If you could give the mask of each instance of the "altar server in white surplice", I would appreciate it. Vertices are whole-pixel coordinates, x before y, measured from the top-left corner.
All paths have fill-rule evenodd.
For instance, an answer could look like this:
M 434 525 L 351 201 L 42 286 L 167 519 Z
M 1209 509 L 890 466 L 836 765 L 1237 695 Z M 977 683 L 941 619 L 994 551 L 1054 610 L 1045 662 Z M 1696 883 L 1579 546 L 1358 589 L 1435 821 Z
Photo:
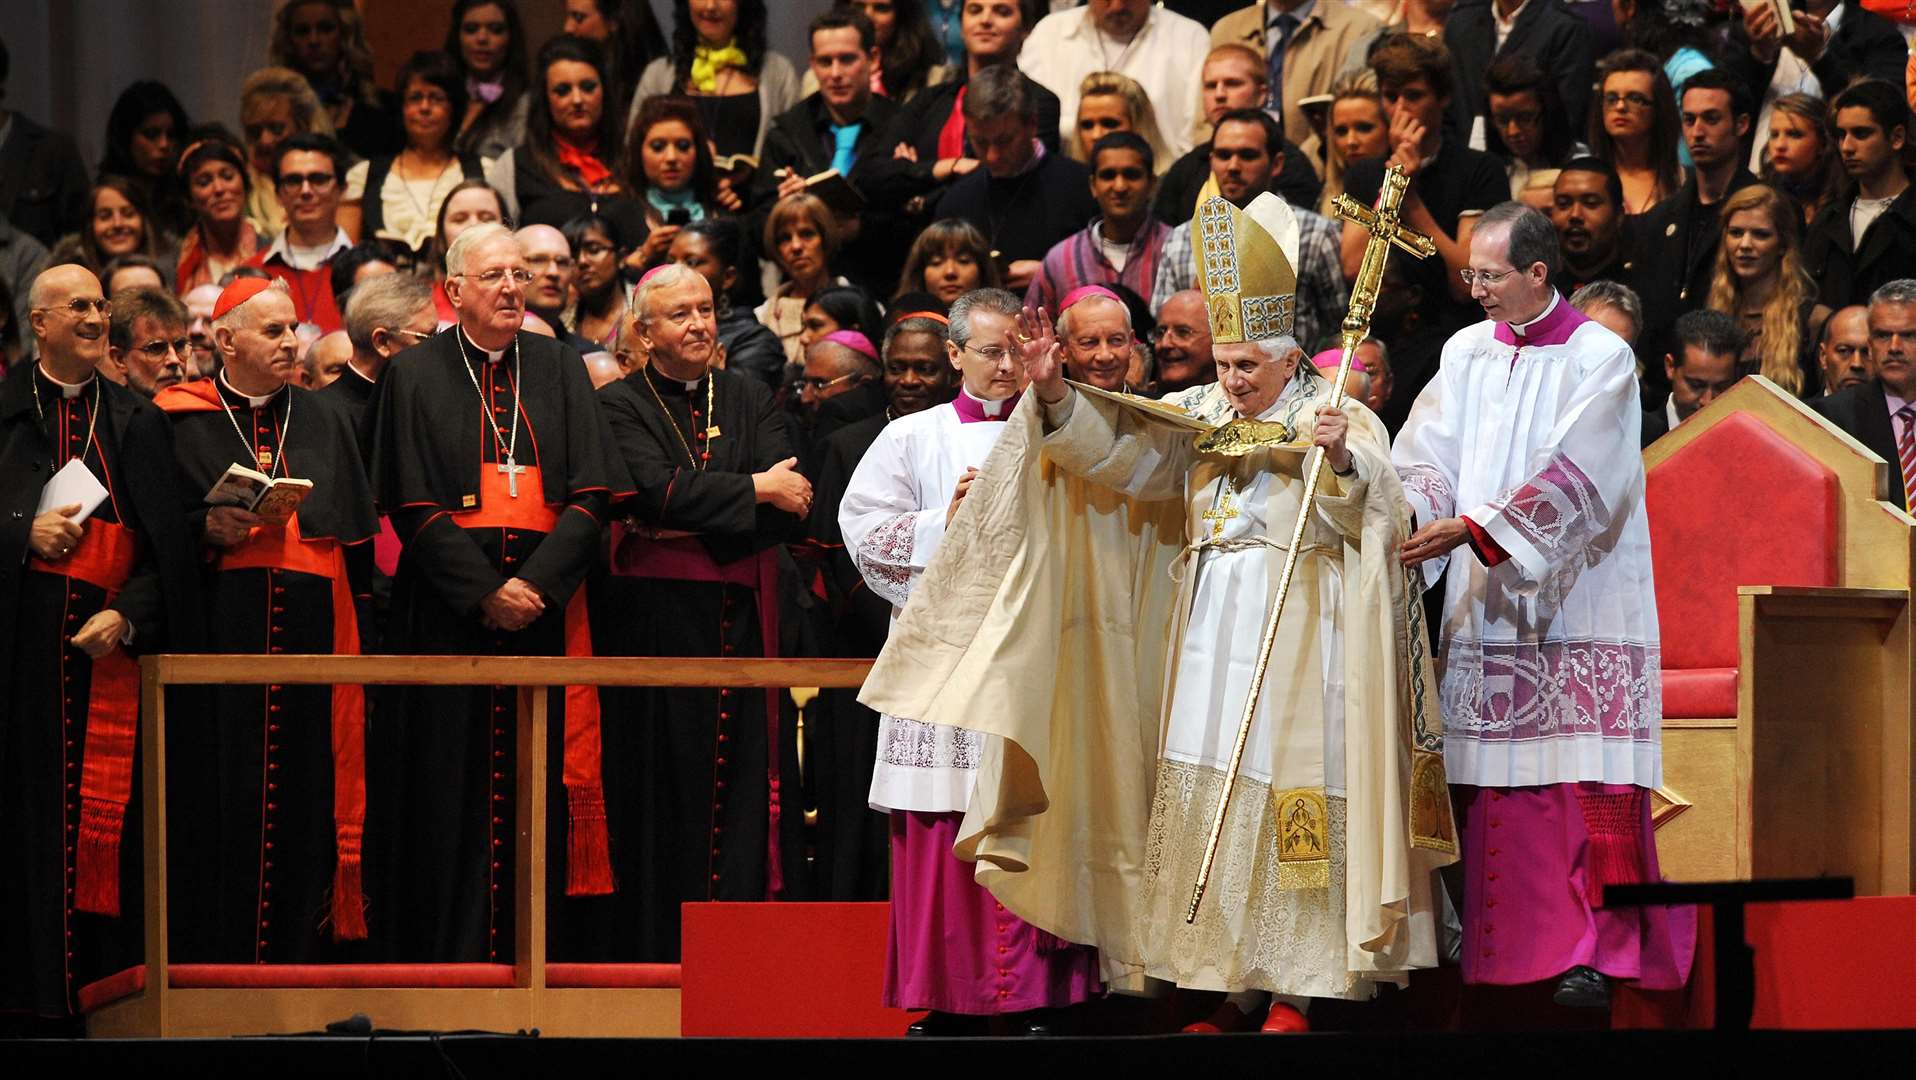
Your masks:
M 1658 880 L 1648 793 L 1662 781 L 1660 646 L 1639 440 L 1641 412 L 1633 352 L 1625 342 L 1573 308 L 1547 284 L 1559 263 L 1556 233 L 1541 214 L 1511 201 L 1486 212 L 1473 232 L 1467 280 L 1488 318 L 1449 339 L 1438 374 L 1418 398 L 1391 454 L 1420 526 L 1403 548 L 1402 561 L 1445 590 L 1438 649 L 1448 772 L 1454 787 L 1464 858 L 1462 973 L 1469 983 L 1517 984 L 1554 979 L 1560 1004 L 1605 1005 L 1610 977 L 1661 990 L 1683 985 L 1690 967 L 1696 926 L 1692 909 L 1598 909 L 1603 885 Z
M 1011 419 L 864 687 L 864 700 L 887 711 L 987 732 L 978 780 L 957 848 L 1005 907 L 1058 936 L 1097 945 L 1108 980 L 1151 978 L 1231 996 L 1198 1030 L 1303 1030 L 1308 997 L 1363 998 L 1435 961 L 1431 871 L 1455 852 L 1434 705 L 1411 576 L 1394 558 L 1410 521 L 1379 421 L 1359 404 L 1329 409 L 1330 391 L 1291 338 L 1296 226 L 1282 202 L 1267 194 L 1243 210 L 1214 198 L 1199 209 L 1200 255 L 1220 382 L 1153 402 L 1064 381 L 1049 320 L 1027 311 L 1022 345 L 1033 388 Z M 1312 444 L 1324 447 L 1327 462 L 1232 797 L 1210 886 L 1193 926 L 1184 917 L 1251 684 L 1263 628 L 1303 498 L 1303 463 Z M 1196 439 L 1223 424 L 1240 452 L 1200 450 Z
M 977 1029 L 982 1016 L 1028 1013 L 1027 1024 L 1044 1031 L 1052 1020 L 1043 1011 L 1080 1002 L 1100 990 L 1094 951 L 1058 942 L 1001 908 L 952 852 L 962 814 L 972 794 L 985 737 L 976 732 L 882 714 L 869 803 L 891 816 L 892 894 L 885 1005 L 931 1013 L 910 1028 L 914 1035 L 964 1034 Z M 947 353 L 962 380 L 956 400 L 899 418 L 886 426 L 855 469 L 840 504 L 839 522 L 846 549 L 870 589 L 894 605 L 894 620 L 946 535 L 946 529 L 1026 388 L 1025 374 L 1011 337 L 1021 302 L 1009 291 L 985 289 L 962 295 L 950 308 Z

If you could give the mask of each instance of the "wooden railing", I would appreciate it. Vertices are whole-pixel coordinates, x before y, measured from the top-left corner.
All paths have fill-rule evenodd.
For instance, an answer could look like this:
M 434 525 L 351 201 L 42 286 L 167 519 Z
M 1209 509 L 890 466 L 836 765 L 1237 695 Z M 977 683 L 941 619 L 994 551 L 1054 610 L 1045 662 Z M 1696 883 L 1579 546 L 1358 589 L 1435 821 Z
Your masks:
M 677 1034 L 677 1000 L 638 1002 L 632 989 L 551 988 L 546 979 L 547 732 L 549 688 L 561 686 L 717 688 L 858 688 L 872 661 L 844 659 L 620 658 L 278 655 L 162 655 L 143 658 L 144 988 L 89 1014 L 89 1032 L 98 1035 L 209 1035 L 314 1030 L 354 1012 L 365 1012 L 381 1028 L 540 1030 L 553 1034 Z M 514 961 L 510 986 L 320 986 L 175 988 L 169 984 L 166 816 L 166 688 L 185 685 L 265 684 L 306 685 L 517 686 L 517 726 Z M 645 718 L 605 714 L 607 723 L 647 722 Z

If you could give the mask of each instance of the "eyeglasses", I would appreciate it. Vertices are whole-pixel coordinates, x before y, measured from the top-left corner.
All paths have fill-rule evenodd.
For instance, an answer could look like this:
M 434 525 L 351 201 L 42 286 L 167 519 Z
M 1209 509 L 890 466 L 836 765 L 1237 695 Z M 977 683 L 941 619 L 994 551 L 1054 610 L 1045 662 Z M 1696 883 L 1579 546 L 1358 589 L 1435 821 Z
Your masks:
M 560 271 L 567 271 L 573 269 L 574 261 L 570 256 L 556 255 L 537 255 L 527 257 L 526 261 L 529 267 L 540 268 L 551 266 Z
M 389 328 L 384 328 L 389 333 L 397 336 L 401 335 L 411 338 L 415 344 L 429 339 L 433 334 L 402 328 Z
M 839 383 L 857 377 L 858 373 L 854 372 L 829 379 L 807 376 L 800 378 L 801 389 L 819 393 Z
M 968 343 L 961 347 L 961 351 L 969 351 L 974 353 L 994 364 L 1002 362 L 1013 355 L 1011 350 L 1003 346 L 987 346 L 983 348 L 974 348 Z
M 1515 269 L 1504 271 L 1482 271 L 1466 268 L 1459 271 L 1460 277 L 1467 286 L 1474 286 L 1480 284 L 1487 288 L 1493 287 L 1519 271 Z
M 1623 93 L 1613 92 L 1605 92 L 1601 99 L 1602 105 L 1606 110 L 1626 106 L 1633 110 L 1648 110 L 1654 105 L 1653 99 L 1647 95 L 1635 91 Z
M 459 275 L 472 279 L 484 287 L 491 288 L 501 285 L 509 275 L 512 281 L 522 287 L 531 284 L 534 275 L 526 269 L 516 269 L 496 268 L 474 275 Z
M 156 339 L 138 347 L 138 351 L 155 360 L 163 359 L 169 352 L 175 352 L 183 356 L 191 350 L 191 340 L 185 336 L 170 341 L 163 339 Z
M 333 187 L 337 179 L 333 173 L 313 173 L 300 174 L 282 174 L 276 180 L 279 190 L 295 193 L 303 187 L 310 185 L 314 191 L 323 193 Z
M 1167 340 L 1177 343 L 1186 343 L 1196 341 L 1198 336 L 1196 328 L 1180 325 L 1169 326 L 1159 325 L 1149 333 L 1148 338 L 1155 345 Z
M 64 304 L 56 306 L 46 306 L 34 309 L 40 311 L 66 311 L 76 318 L 86 318 L 89 312 L 96 311 L 102 318 L 110 316 L 110 303 L 104 298 L 76 298 Z

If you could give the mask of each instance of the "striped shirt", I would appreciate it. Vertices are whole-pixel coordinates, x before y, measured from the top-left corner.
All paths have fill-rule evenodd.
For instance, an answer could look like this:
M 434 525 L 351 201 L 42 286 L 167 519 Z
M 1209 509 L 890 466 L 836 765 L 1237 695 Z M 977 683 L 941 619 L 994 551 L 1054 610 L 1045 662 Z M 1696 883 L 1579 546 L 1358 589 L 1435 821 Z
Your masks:
M 1055 313 L 1058 302 L 1080 286 L 1121 284 L 1145 300 L 1151 296 L 1161 262 L 1161 254 L 1173 230 L 1153 216 L 1149 216 L 1129 245 L 1123 270 L 1116 269 L 1103 252 L 1101 218 L 1054 245 L 1043 258 L 1040 271 L 1034 276 L 1025 300 L 1027 306 L 1042 306 Z

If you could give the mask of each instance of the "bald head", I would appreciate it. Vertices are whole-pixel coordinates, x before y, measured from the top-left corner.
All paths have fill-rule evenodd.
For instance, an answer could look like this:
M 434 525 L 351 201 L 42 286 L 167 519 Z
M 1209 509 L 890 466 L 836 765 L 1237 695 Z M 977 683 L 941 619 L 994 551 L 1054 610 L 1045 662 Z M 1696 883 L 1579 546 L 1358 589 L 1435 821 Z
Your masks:
M 626 373 L 617 358 L 610 352 L 599 350 L 584 355 L 583 359 L 589 377 L 595 390 L 603 387 L 624 377 Z
M 1818 356 L 1826 392 L 1833 393 L 1846 387 L 1869 381 L 1876 376 L 1876 365 L 1869 348 L 1868 308 L 1860 305 L 1853 305 L 1841 309 L 1828 318 Z
M 1203 294 L 1196 290 L 1184 290 L 1172 295 L 1159 309 L 1154 343 L 1160 390 L 1166 392 L 1181 390 L 1215 381 L 1217 377 L 1206 305 Z
M 63 382 L 80 383 L 108 359 L 109 322 L 100 281 L 84 267 L 74 264 L 64 264 L 47 269 L 35 278 L 28 291 L 30 330 L 38 345 L 38 351 L 50 373 Z
M 310 346 L 301 361 L 299 380 L 301 385 L 310 390 L 322 389 L 338 378 L 353 355 L 354 349 L 349 335 L 342 330 L 325 334 Z
M 533 279 L 526 291 L 526 305 L 550 321 L 565 307 L 573 281 L 575 268 L 568 242 L 559 230 L 548 225 L 528 225 L 515 234 Z

